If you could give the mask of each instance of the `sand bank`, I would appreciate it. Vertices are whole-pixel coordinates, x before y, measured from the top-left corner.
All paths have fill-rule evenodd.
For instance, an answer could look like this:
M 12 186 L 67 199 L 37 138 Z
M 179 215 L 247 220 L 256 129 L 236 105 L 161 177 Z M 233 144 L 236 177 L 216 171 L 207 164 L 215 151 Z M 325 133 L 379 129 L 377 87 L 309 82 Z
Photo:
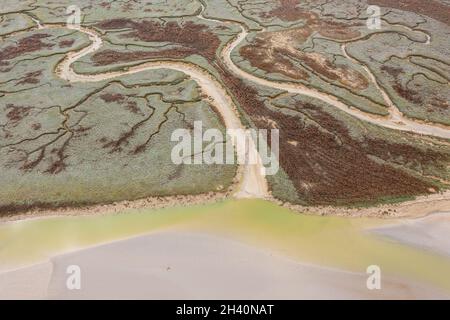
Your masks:
M 450 256 L 450 212 L 436 213 L 423 218 L 402 220 L 401 222 L 394 224 L 373 229 L 370 231 L 375 234 L 390 240 L 417 248 L 434 252 L 443 255 Z
M 297 262 L 272 252 L 249 246 L 224 238 L 198 233 L 192 233 L 177 231 L 166 231 L 115 242 L 55 257 L 49 263 L 10 272 L 0 275 L 1 298 L 95 299 L 99 298 L 114 299 L 325 299 L 382 299 L 447 298 L 436 290 L 400 279 L 384 278 L 382 290 L 369 291 L 366 287 L 367 275 L 303 264 Z M 66 288 L 67 268 L 71 265 L 78 265 L 81 269 L 81 290 L 70 291 Z

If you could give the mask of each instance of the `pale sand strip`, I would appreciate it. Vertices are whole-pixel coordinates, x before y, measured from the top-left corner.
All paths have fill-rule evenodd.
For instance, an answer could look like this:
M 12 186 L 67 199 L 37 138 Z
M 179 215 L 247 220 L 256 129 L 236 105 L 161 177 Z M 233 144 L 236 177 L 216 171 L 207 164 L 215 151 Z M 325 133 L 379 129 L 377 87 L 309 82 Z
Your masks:
M 371 232 L 377 235 L 390 240 L 418 248 L 424 250 L 431 251 L 440 254 L 450 256 L 450 212 L 443 212 L 439 213 L 435 213 L 423 218 L 402 220 L 401 222 L 395 224 L 372 229 Z
M 448 189 L 447 191 L 440 193 L 424 196 L 418 196 L 413 200 L 390 204 L 381 204 L 376 206 L 364 208 L 351 208 L 327 206 L 316 207 L 312 207 L 297 205 L 286 203 L 273 199 L 274 202 L 299 213 L 326 216 L 335 216 L 359 218 L 360 217 L 372 217 L 389 219 L 406 218 L 415 218 L 424 217 L 435 212 L 446 212 L 450 210 L 450 192 Z
M 45 263 L 40 263 L 33 266 L 2 273 L 0 273 L 0 300 L 6 300 L 25 299 L 29 300 L 36 299 L 46 299 L 48 286 L 51 278 L 53 267 L 52 262 L 43 262 Z
M 42 290 L 48 290 L 45 296 L 51 299 L 144 299 L 319 299 L 358 299 L 362 298 L 381 299 L 449 298 L 438 291 L 403 280 L 383 278 L 383 289 L 379 291 L 370 291 L 366 289 L 366 275 L 298 263 L 280 255 L 215 236 L 201 234 L 170 231 L 115 242 L 55 257 L 51 261 L 53 272 L 48 279 L 48 264 L 44 269 L 36 267 L 14 271 L 0 276 L 0 287 L 5 293 L 1 297 L 42 298 Z M 66 268 L 70 265 L 80 265 L 82 272 L 82 291 L 70 291 L 66 289 Z
M 0 224 L 15 222 L 34 219 L 70 216 L 87 216 L 123 213 L 128 210 L 137 209 L 158 209 L 182 206 L 204 205 L 228 199 L 235 184 L 227 192 L 221 193 L 210 193 L 199 195 L 184 195 L 164 197 L 150 197 L 138 200 L 126 201 L 120 201 L 110 204 L 103 204 L 80 207 L 62 207 L 51 209 L 39 209 L 39 208 L 8 216 L 0 216 Z M 295 205 L 283 202 L 272 197 L 265 199 L 272 202 L 301 214 L 327 216 L 335 216 L 356 218 L 367 217 L 388 219 L 413 218 L 424 217 L 435 212 L 446 212 L 450 210 L 450 191 L 446 191 L 442 193 L 417 197 L 413 200 L 394 204 L 382 204 L 377 206 L 365 208 L 351 208 L 327 206 L 307 206 Z

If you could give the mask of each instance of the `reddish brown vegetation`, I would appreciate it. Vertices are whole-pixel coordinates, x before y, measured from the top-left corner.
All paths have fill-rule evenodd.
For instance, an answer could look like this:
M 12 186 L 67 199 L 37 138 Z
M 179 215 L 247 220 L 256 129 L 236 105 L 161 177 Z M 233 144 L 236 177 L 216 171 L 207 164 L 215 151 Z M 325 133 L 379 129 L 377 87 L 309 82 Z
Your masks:
M 115 102 L 119 104 L 123 104 L 127 97 L 121 94 L 106 93 L 101 95 L 100 96 L 100 97 L 104 102 L 109 103 Z M 135 114 L 144 115 L 139 108 L 136 102 L 134 101 L 126 101 L 128 102 L 124 105 L 125 109 Z
M 54 133 L 47 133 L 48 141 L 36 146 L 36 141 L 25 139 L 19 143 L 11 145 L 9 152 L 15 154 L 14 160 L 11 161 L 11 165 L 17 166 L 24 171 L 30 171 L 37 168 L 42 164 L 47 166 L 46 170 L 41 167 L 43 173 L 57 174 L 66 169 L 67 149 L 70 143 L 73 139 L 85 136 L 90 128 L 82 126 L 78 124 L 83 118 L 81 117 L 79 121 L 67 127 L 63 126 L 65 132 L 60 132 L 61 129 Z M 7 127 L 15 127 L 21 123 L 26 117 L 30 116 L 32 109 L 35 116 L 47 109 L 42 109 L 31 107 L 17 106 L 9 103 L 6 107 Z M 28 124 L 34 130 L 38 130 L 42 129 L 42 124 L 38 122 Z
M 450 7 L 439 1 L 433 0 L 429 0 L 425 1 L 421 0 L 369 0 L 369 4 L 385 7 L 393 8 L 420 14 L 430 17 L 436 20 L 444 23 L 450 26 Z
M 280 6 L 266 13 L 259 15 L 264 18 L 267 18 L 275 16 L 279 18 L 284 21 L 296 21 L 300 19 L 310 19 L 313 14 L 297 7 L 301 2 L 298 0 L 279 0 Z
M 20 162 L 22 162 L 20 169 L 26 171 L 30 171 L 37 168 L 42 164 L 47 164 L 47 168 L 42 170 L 45 173 L 57 175 L 67 168 L 67 164 L 66 162 L 69 156 L 67 150 L 72 140 L 88 135 L 86 134 L 91 128 L 76 124 L 70 127 L 67 131 L 59 135 L 48 142 L 43 144 L 37 148 L 33 149 L 33 151 L 28 151 L 24 149 L 19 149 L 13 148 L 17 151 L 20 151 L 22 155 Z
M 125 96 L 121 94 L 105 93 L 101 95 L 100 96 L 100 97 L 104 102 L 109 103 L 114 102 L 121 103 L 125 100 Z
M 13 126 L 17 124 L 27 116 L 28 116 L 31 109 L 31 107 L 18 106 L 11 104 L 7 104 L 6 107 L 7 112 L 6 115 L 11 125 Z
M 103 66 L 112 64 L 120 62 L 128 62 L 144 60 L 157 58 L 176 59 L 181 59 L 195 53 L 194 51 L 184 48 L 179 49 L 170 49 L 158 51 L 142 51 L 124 52 L 120 52 L 112 50 L 105 50 L 101 52 L 95 54 L 92 58 L 92 60 L 96 66 Z
M 56 156 L 56 158 L 51 161 L 50 165 L 47 170 L 45 170 L 46 173 L 53 174 L 58 174 L 66 169 L 67 166 L 65 161 L 68 157 L 67 153 L 66 155 L 66 150 L 69 144 L 69 143 L 73 136 L 73 134 L 69 134 L 69 137 L 63 142 L 62 146 L 58 148 L 58 147 L 51 150 L 51 154 Z
M 293 62 L 289 60 L 289 52 L 284 48 L 273 48 L 270 43 L 267 43 L 260 39 L 255 39 L 255 41 L 250 45 L 245 46 L 240 49 L 240 55 L 249 61 L 252 66 L 270 73 L 278 73 L 297 80 L 305 80 L 309 78 L 308 73 L 300 68 L 295 66 Z M 271 51 L 271 54 L 268 52 Z
M 421 166 L 435 166 L 440 168 L 445 171 L 445 168 L 449 160 L 449 156 L 444 154 L 439 153 L 432 150 L 421 150 L 409 145 L 367 138 L 364 143 L 367 143 L 367 150 L 371 150 L 369 152 L 386 161 L 394 161 L 401 165 L 413 167 L 418 165 Z
M 40 123 L 33 123 L 35 124 L 31 124 L 33 125 L 31 126 L 33 130 L 40 130 L 42 126 Z
M 280 19 L 284 21 L 290 21 L 305 20 L 305 25 L 302 29 L 311 34 L 311 31 L 317 31 L 323 36 L 341 40 L 343 40 L 358 36 L 359 33 L 348 28 L 359 25 L 359 23 L 352 24 L 339 22 L 328 19 L 320 19 L 318 15 L 314 12 L 302 9 L 298 7 L 302 2 L 299 0 L 279 0 L 279 7 L 261 15 L 261 17 L 266 18 L 278 17 Z
M 357 71 L 351 69 L 345 65 L 337 64 L 329 60 L 324 56 L 320 54 L 316 53 L 304 53 L 299 55 L 304 63 L 306 65 L 316 73 L 320 75 L 325 77 L 330 80 L 339 82 L 344 85 L 350 88 L 358 90 L 364 90 L 369 86 L 369 82 L 362 74 Z
M 111 8 L 111 3 L 104 1 L 105 2 L 101 2 L 99 5 L 104 8 L 109 9 Z
M 392 76 L 394 83 L 392 87 L 397 92 L 399 96 L 413 103 L 418 104 L 423 103 L 423 100 L 418 92 L 407 87 L 402 84 L 399 76 L 405 73 L 402 68 L 383 65 L 380 69 L 385 72 Z
M 143 121 L 141 121 L 131 127 L 131 129 L 121 134 L 118 139 L 114 140 L 110 140 L 105 137 L 103 137 L 100 141 L 105 149 L 110 149 L 110 153 L 119 152 L 123 151 L 123 146 L 129 144 L 129 140 L 134 136 L 136 132 L 145 122 L 148 118 Z M 124 104 L 127 97 L 121 94 L 105 93 L 100 96 L 101 99 L 106 102 L 109 103 L 115 102 L 119 104 Z M 132 113 L 140 115 L 145 116 L 141 111 L 137 105 L 136 101 L 128 101 L 124 106 L 124 108 Z
M 31 72 L 27 73 L 24 78 L 20 81 L 16 83 L 16 87 L 18 85 L 32 84 L 36 84 L 40 82 L 39 78 L 42 74 L 42 70 L 38 70 L 40 71 Z
M 448 5 L 436 0 L 430 0 L 426 1 L 420 0 L 368 0 L 369 4 L 374 5 L 402 10 L 420 14 L 427 16 L 444 23 L 450 24 L 450 9 Z M 261 14 L 262 17 L 277 17 L 284 21 L 296 21 L 300 19 L 308 19 L 310 13 L 298 7 L 301 2 L 300 0 L 279 0 L 280 6 L 266 13 Z
M 350 88 L 358 90 L 362 90 L 368 87 L 369 83 L 367 79 L 359 72 L 351 69 L 347 66 L 334 63 L 325 56 L 319 53 L 310 53 L 297 50 L 293 45 L 293 39 L 304 39 L 311 33 L 306 31 L 302 28 L 279 32 L 262 34 L 258 37 L 249 45 L 243 46 L 240 50 L 240 55 L 249 61 L 251 66 L 265 71 L 271 73 L 278 73 L 297 80 L 308 80 L 309 74 L 303 69 L 307 67 L 315 73 L 332 81 L 336 81 Z M 295 65 L 293 61 L 298 62 Z M 304 67 L 299 64 L 302 63 Z
M 88 204 L 63 203 L 65 204 L 51 204 L 43 202 L 36 202 L 31 204 L 22 204 L 18 205 L 14 204 L 2 205 L 0 207 L 0 216 L 3 217 L 14 216 L 15 214 L 38 210 L 51 210 L 63 208 L 77 208 Z
M 367 155 L 371 154 L 388 161 L 395 158 L 404 163 L 434 164 L 441 159 L 449 160 L 448 156 L 422 150 L 409 146 L 371 139 L 360 141 L 353 138 L 344 124 L 315 105 L 298 103 L 297 110 L 305 114 L 319 125 L 306 125 L 300 117 L 288 115 L 268 109 L 258 95 L 257 91 L 229 73 L 225 68 L 219 68 L 224 82 L 236 98 L 240 105 L 258 128 L 271 129 L 270 121 L 275 121 L 280 131 L 280 163 L 294 184 L 301 199 L 315 205 L 338 204 L 347 204 L 376 201 L 383 197 L 395 197 L 430 193 L 429 189 L 436 187 L 430 183 L 425 182 L 391 166 L 374 161 Z M 296 145 L 291 144 L 294 140 Z
M 448 110 L 450 107 L 450 102 L 445 100 L 444 99 L 439 97 L 434 97 L 431 103 L 431 107 L 432 106 L 440 110 Z
M 126 109 L 132 113 L 142 115 L 144 115 L 141 111 L 137 105 L 138 104 L 134 101 L 129 101 L 125 106 Z
M 135 22 L 128 19 L 113 19 L 98 24 L 97 27 L 105 30 L 109 30 L 121 28 L 130 28 L 134 30 L 121 36 L 124 38 L 133 38 L 136 40 L 147 42 L 168 42 L 179 45 L 179 48 L 161 50 L 152 52 L 146 51 L 120 52 L 109 50 L 97 53 L 93 57 L 93 61 L 98 65 L 107 65 L 115 62 L 143 60 L 153 58 L 183 58 L 195 54 L 201 55 L 210 61 L 215 61 L 217 49 L 220 45 L 220 39 L 208 30 L 208 26 L 196 24 L 192 22 L 187 22 L 181 25 L 175 22 L 170 22 L 165 24 L 157 22 L 149 21 Z
M 395 78 L 399 78 L 397 77 L 405 72 L 404 71 L 402 68 L 398 67 L 394 67 L 386 65 L 382 65 L 384 66 L 381 66 L 381 70 L 386 72 L 390 75 Z
M 7 61 L 15 58 L 27 53 L 38 51 L 44 49 L 48 49 L 53 47 L 53 45 L 45 43 L 41 40 L 51 36 L 47 34 L 35 34 L 33 35 L 19 40 L 17 44 L 12 46 L 7 47 L 0 52 L 0 62 L 2 66 L 9 65 Z
M 424 102 L 422 98 L 418 92 L 407 87 L 399 83 L 395 83 L 392 88 L 403 98 L 411 102 L 416 104 L 420 104 Z
M 337 65 L 322 54 L 297 51 L 297 47 L 307 40 L 315 31 L 326 37 L 342 40 L 351 39 L 359 36 L 359 32 L 352 30 L 351 27 L 358 24 L 346 24 L 325 19 L 320 19 L 318 15 L 312 12 L 305 11 L 297 7 L 300 2 L 293 0 L 280 0 L 280 7 L 265 14 L 265 17 L 276 16 L 283 20 L 292 21 L 305 18 L 305 26 L 283 31 L 263 33 L 256 37 L 251 44 L 244 46 L 240 49 L 241 56 L 248 60 L 252 66 L 270 73 L 278 73 L 297 80 L 305 80 L 310 77 L 300 64 L 303 64 L 314 72 L 333 81 L 337 81 L 353 89 L 360 90 L 367 88 L 368 80 L 360 73 L 344 65 Z
M 124 149 L 122 149 L 122 145 L 128 145 L 129 143 L 130 138 L 134 137 L 135 131 L 136 129 L 132 128 L 132 129 L 126 132 L 122 133 L 118 139 L 110 141 L 106 139 L 106 143 L 103 144 L 103 148 L 106 149 L 110 149 L 110 153 L 120 152 Z
M 74 45 L 75 40 L 73 39 L 69 40 L 64 40 L 59 42 L 59 47 L 62 48 L 67 48 L 72 47 L 73 43 Z

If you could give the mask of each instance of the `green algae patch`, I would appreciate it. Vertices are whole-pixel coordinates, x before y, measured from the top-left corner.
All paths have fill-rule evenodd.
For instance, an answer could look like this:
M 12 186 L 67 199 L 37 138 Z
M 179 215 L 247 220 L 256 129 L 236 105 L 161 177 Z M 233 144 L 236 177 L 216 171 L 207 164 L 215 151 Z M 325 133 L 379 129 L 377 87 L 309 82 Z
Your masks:
M 112 241 L 140 235 L 185 223 L 189 220 L 198 216 L 201 210 L 198 206 L 188 208 L 177 208 L 158 210 L 130 210 L 122 214 L 117 214 L 90 216 L 77 216 L 36 219 L 7 223 L 0 226 L 0 269 L 2 268 L 38 262 L 49 258 L 57 254 Z M 209 207 L 205 206 L 203 210 Z

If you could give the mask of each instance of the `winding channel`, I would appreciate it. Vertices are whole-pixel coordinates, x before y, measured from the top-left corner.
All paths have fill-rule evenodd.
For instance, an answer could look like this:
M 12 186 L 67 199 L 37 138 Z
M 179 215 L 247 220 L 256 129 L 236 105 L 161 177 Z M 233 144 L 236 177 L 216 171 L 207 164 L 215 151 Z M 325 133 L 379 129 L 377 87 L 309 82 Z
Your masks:
M 34 19 L 39 29 L 60 28 L 66 28 L 79 31 L 87 35 L 92 43 L 87 47 L 79 51 L 68 53 L 64 60 L 57 66 L 56 73 L 59 77 L 70 82 L 97 82 L 150 70 L 161 69 L 169 69 L 182 72 L 191 77 L 208 96 L 210 101 L 221 114 L 228 129 L 245 129 L 239 117 L 236 106 L 222 84 L 212 76 L 209 72 L 194 64 L 185 62 L 166 61 L 148 62 L 119 71 L 96 74 L 77 74 L 72 67 L 73 63 L 85 56 L 99 50 L 103 42 L 99 33 L 91 28 L 61 24 L 45 25 Z M 348 106 L 333 96 L 305 86 L 301 84 L 280 82 L 260 78 L 241 69 L 232 61 L 231 54 L 246 38 L 249 32 L 246 26 L 238 22 L 222 21 L 204 17 L 205 6 L 202 4 L 202 9 L 198 16 L 201 19 L 215 22 L 239 25 L 241 32 L 225 46 L 221 53 L 221 57 L 227 68 L 237 76 L 260 85 L 314 98 L 333 106 L 361 120 L 386 128 L 450 139 L 450 131 L 446 128 L 416 121 L 406 118 L 395 106 L 387 94 L 379 85 L 375 77 L 368 68 L 364 68 L 382 95 L 388 105 L 390 115 L 386 117 L 372 115 Z M 234 194 L 238 198 L 269 198 L 270 194 L 265 174 L 265 169 L 254 142 L 250 141 L 247 151 L 250 157 L 257 160 L 257 164 L 241 164 L 238 174 L 239 183 Z M 344 55 L 353 62 L 357 62 L 347 54 L 344 43 L 342 49 Z M 238 153 L 244 151 L 239 143 L 235 144 Z

